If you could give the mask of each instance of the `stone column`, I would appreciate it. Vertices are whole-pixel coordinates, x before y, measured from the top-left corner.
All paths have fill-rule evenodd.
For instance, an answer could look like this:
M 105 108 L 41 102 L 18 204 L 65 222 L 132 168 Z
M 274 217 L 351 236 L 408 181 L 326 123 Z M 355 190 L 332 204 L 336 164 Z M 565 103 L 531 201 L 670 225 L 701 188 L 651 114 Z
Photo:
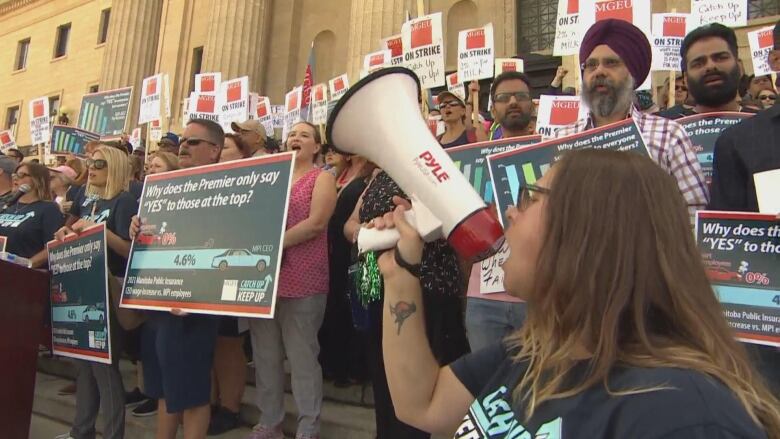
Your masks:
M 210 19 L 207 43 L 205 47 L 202 68 L 203 72 L 220 71 L 224 80 L 232 79 L 243 76 L 249 76 L 250 91 L 259 91 L 264 78 L 262 68 L 264 64 L 267 43 L 265 28 L 269 17 L 270 7 L 268 0 L 214 0 L 209 14 Z
M 356 82 L 364 57 L 367 53 L 379 50 L 380 39 L 399 33 L 407 11 L 414 17 L 416 13 L 416 1 L 412 0 L 352 0 L 350 15 L 348 49 L 348 59 L 347 70 L 350 77 L 350 82 Z
M 110 21 L 99 86 L 102 91 L 133 85 L 133 99 L 129 108 L 127 131 L 136 126 L 143 78 L 154 75 L 163 0 L 113 0 L 112 4 Z

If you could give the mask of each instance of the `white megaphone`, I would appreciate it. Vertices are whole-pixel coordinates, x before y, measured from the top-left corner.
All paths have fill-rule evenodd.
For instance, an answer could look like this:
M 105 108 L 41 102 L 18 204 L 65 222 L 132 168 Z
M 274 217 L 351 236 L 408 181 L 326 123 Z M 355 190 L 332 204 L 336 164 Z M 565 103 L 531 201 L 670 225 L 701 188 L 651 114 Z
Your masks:
M 413 208 L 407 216 L 427 242 L 444 236 L 459 255 L 468 261 L 478 261 L 493 255 L 501 246 L 504 239 L 501 225 L 431 133 L 422 116 L 419 105 L 420 87 L 417 77 L 412 71 L 401 67 L 381 69 L 367 76 L 352 87 L 338 102 L 328 121 L 327 141 L 337 149 L 362 156 L 375 163 L 385 171 L 412 200 Z M 370 242 L 358 242 L 361 250 L 377 250 L 391 248 L 399 238 L 396 230 L 379 232 L 371 229 L 362 229 L 359 235 L 359 241 L 369 236 Z

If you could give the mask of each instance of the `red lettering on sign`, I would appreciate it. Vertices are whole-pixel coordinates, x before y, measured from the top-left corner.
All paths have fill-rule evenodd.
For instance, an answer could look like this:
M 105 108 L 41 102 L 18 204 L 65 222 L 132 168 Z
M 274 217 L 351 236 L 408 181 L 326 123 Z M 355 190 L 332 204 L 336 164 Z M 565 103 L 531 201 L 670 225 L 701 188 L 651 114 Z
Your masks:
M 33 106 L 33 118 L 37 118 L 45 116 L 44 115 L 44 104 L 42 100 L 37 100 L 39 101 L 34 101 Z
M 412 49 L 423 46 L 432 45 L 432 24 L 430 19 L 414 23 L 411 26 L 411 47 Z
M 759 48 L 773 47 L 774 42 L 772 29 L 768 29 L 758 33 L 758 44 Z
M 325 100 L 324 95 L 324 87 L 317 87 L 315 90 L 315 101 L 320 102 L 324 100 Z
M 292 93 L 289 98 L 287 108 L 287 112 L 290 112 L 295 110 L 298 106 L 298 93 L 296 92 L 297 93 Z
M 458 78 L 457 73 L 453 73 L 455 74 L 450 75 L 450 85 L 454 86 L 458 84 L 459 82 Z
M 686 34 L 686 25 L 684 17 L 668 17 L 664 17 L 663 26 L 663 35 L 666 37 L 677 37 L 684 38 Z
M 155 128 L 159 128 L 160 126 L 160 121 L 158 120 L 153 120 L 151 123 L 152 127 Z
M 502 72 L 513 71 L 517 71 L 517 67 L 515 62 L 507 61 L 503 62 L 502 61 L 502 66 L 501 70 Z
M 345 87 L 345 85 L 342 77 L 341 77 L 334 79 L 334 88 L 336 92 L 343 90 Z
M 202 92 L 214 92 L 216 86 L 215 81 L 215 77 L 212 75 L 208 75 L 210 76 L 205 76 L 201 77 L 201 86 L 200 88 Z
M 4 144 L 3 145 L 11 143 L 10 134 L 9 136 L 8 132 L 3 132 L 1 133 L 0 134 L 0 144 Z
M 447 181 L 449 178 L 448 174 L 444 171 L 440 165 L 429 151 L 425 151 L 419 156 L 424 162 L 426 167 L 430 169 L 432 174 L 436 177 L 439 182 Z
M 268 109 L 265 104 L 265 102 L 262 102 L 258 104 L 256 114 L 257 112 L 257 117 L 260 118 L 264 117 L 268 115 Z
M 607 0 L 596 4 L 596 21 L 608 19 L 618 19 L 633 23 L 633 9 L 631 0 Z
M 383 65 L 385 62 L 384 58 L 384 54 L 380 53 L 381 54 L 377 54 L 371 55 L 369 62 L 369 66 L 371 67 Z
M 157 93 L 157 79 L 158 78 L 154 77 L 147 82 L 147 86 L 145 96 L 148 96 L 153 95 Z
M 389 39 L 386 42 L 387 49 L 391 50 L 391 56 L 394 57 L 402 56 L 402 41 L 401 37 Z
M 579 11 L 579 0 L 568 0 L 567 7 L 567 14 L 577 14 Z
M 196 107 L 196 112 L 205 113 L 214 113 L 215 109 L 215 100 L 214 96 L 200 95 L 202 96 L 198 96 L 198 99 Z
M 241 99 L 242 90 L 240 82 L 236 82 L 228 84 L 227 95 L 227 102 L 232 102 L 237 101 Z
M 467 32 L 466 41 L 466 50 L 485 48 L 485 34 L 484 29 L 480 29 L 476 30 Z
M 575 101 L 553 101 L 550 120 L 550 125 L 567 125 L 576 122 L 578 118 L 579 108 L 579 103 Z

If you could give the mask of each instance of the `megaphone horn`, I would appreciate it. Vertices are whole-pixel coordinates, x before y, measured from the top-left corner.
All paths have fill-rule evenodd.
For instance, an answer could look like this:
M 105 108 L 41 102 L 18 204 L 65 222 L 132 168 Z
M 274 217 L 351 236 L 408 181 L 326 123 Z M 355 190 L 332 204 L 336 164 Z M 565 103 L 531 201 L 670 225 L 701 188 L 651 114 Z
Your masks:
M 400 67 L 391 67 L 369 74 L 352 87 L 338 102 L 328 119 L 326 138 L 330 144 L 345 152 L 360 155 L 377 164 L 396 182 L 406 194 L 422 203 L 441 223 L 441 233 L 460 256 L 469 261 L 478 261 L 494 254 L 503 242 L 503 233 L 500 223 L 432 135 L 423 119 L 418 102 L 420 91 L 419 79 L 411 70 Z

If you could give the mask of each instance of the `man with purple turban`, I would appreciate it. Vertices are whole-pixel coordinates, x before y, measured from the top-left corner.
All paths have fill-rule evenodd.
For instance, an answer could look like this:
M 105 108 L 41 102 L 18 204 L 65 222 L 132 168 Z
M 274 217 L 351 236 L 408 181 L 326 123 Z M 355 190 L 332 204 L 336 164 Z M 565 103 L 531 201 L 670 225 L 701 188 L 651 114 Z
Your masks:
M 692 144 L 682 127 L 678 124 L 660 117 L 643 113 L 633 106 L 634 90 L 644 82 L 650 71 L 652 53 L 650 44 L 643 32 L 629 22 L 616 19 L 600 20 L 588 30 L 581 44 L 580 53 L 582 76 L 582 98 L 590 110 L 588 117 L 558 131 L 557 137 L 569 135 L 623 120 L 631 117 L 637 124 L 652 158 L 677 180 L 680 191 L 686 201 L 692 221 L 696 210 L 703 209 L 707 203 L 707 190 L 703 174 Z

